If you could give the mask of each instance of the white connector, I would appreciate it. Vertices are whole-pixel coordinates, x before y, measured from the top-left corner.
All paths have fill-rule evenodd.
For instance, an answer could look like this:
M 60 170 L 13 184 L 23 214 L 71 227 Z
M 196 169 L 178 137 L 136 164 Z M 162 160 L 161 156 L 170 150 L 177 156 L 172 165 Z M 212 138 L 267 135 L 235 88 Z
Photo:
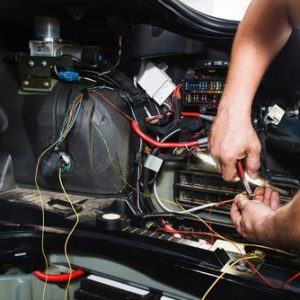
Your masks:
M 165 71 L 155 66 L 152 62 L 148 62 L 145 67 L 140 73 L 137 77 L 137 81 L 140 86 L 145 90 L 148 95 L 152 98 L 160 105 L 164 103 L 164 102 L 176 88 L 175 84 L 173 83 L 171 78 L 167 75 Z
M 285 110 L 284 110 L 279 106 L 276 104 L 269 108 L 269 109 L 268 113 L 265 118 L 265 123 L 267 124 L 272 123 L 276 125 L 278 125 L 283 117 L 285 113 Z
M 157 173 L 160 169 L 163 163 L 163 160 L 156 156 L 149 154 L 146 159 L 144 165 L 144 167 L 153 171 Z

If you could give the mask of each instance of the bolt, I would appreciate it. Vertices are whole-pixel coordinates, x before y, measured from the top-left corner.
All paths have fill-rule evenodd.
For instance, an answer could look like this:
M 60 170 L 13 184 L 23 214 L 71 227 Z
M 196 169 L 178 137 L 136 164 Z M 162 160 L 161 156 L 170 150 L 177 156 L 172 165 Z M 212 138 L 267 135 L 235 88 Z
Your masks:
M 23 86 L 27 86 L 31 83 L 27 80 L 24 80 L 22 83 Z
M 43 87 L 48 88 L 50 85 L 48 81 L 44 81 L 46 82 L 43 82 Z
M 242 261 L 238 263 L 236 267 L 236 270 L 240 272 L 245 272 L 247 270 L 246 263 L 243 261 Z
M 41 64 L 43 67 L 47 66 L 47 62 L 43 60 L 42 62 L 41 60 Z
M 28 65 L 31 67 L 33 67 L 35 63 L 33 62 L 35 61 L 32 60 L 28 61 Z

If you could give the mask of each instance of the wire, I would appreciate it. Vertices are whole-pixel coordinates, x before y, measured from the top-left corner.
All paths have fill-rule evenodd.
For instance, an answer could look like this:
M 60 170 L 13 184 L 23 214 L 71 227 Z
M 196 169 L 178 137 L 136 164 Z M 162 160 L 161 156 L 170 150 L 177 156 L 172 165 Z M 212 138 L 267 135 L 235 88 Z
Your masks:
M 45 149 L 39 156 L 36 164 L 34 182 L 35 180 L 35 185 L 39 195 L 40 204 L 41 206 L 42 218 L 42 222 L 41 227 L 42 225 L 41 238 L 41 251 L 44 259 L 45 265 L 45 273 L 48 274 L 49 263 L 45 252 L 45 210 L 41 191 L 38 182 L 38 174 L 41 160 L 45 154 L 53 148 L 54 148 L 58 141 L 57 139 L 57 141 Z M 42 299 L 44 300 L 45 299 L 48 277 L 46 276 L 42 294 Z
M 95 130 L 96 130 L 102 139 L 105 145 L 108 156 L 111 162 L 115 169 L 117 169 L 117 167 L 112 158 L 109 147 L 102 133 L 97 126 L 96 126 L 91 118 L 89 118 L 90 121 Z M 222 239 L 230 242 L 234 243 L 236 242 L 231 241 L 225 237 L 218 233 L 213 229 L 202 219 L 198 216 L 190 213 L 186 213 L 193 219 L 199 221 L 203 224 L 210 230 L 218 237 Z M 283 254 L 291 256 L 296 257 L 296 255 L 292 253 L 283 250 L 270 247 L 261 245 L 236 243 L 237 244 L 256 247 L 273 251 Z M 136 191 L 135 187 L 134 187 L 129 183 L 128 182 L 120 172 L 120 177 L 126 185 L 134 191 Z M 165 199 L 161 199 L 161 201 L 175 205 L 183 210 L 185 209 L 179 204 L 169 200 Z M 151 196 L 147 194 L 140 192 L 140 195 L 142 195 L 147 198 L 151 199 Z
M 140 181 L 142 174 L 142 166 L 141 155 L 143 147 L 143 141 L 140 137 L 139 142 L 139 148 L 137 154 L 136 152 L 136 157 L 137 157 L 139 161 L 138 162 L 136 186 L 136 201 L 138 210 L 142 213 L 143 213 L 143 210 L 141 209 L 140 200 Z M 121 94 L 121 98 L 125 101 L 129 108 L 131 112 L 131 114 L 134 120 L 137 122 L 137 118 L 134 111 L 131 103 L 127 97 L 126 96 Z
M 206 115 L 195 112 L 181 112 L 181 116 L 185 117 L 200 118 L 201 118 L 208 121 L 213 122 L 215 118 L 214 116 Z
M 97 91 L 92 90 L 92 94 L 93 92 L 94 94 L 99 96 L 102 99 L 109 105 L 112 107 L 126 118 L 131 121 L 135 122 L 133 118 L 132 118 L 127 114 L 111 102 L 106 96 L 101 93 Z
M 217 206 L 229 204 L 233 203 L 233 200 L 226 200 L 226 201 L 210 203 L 195 207 L 194 207 L 190 209 L 177 211 L 169 209 L 170 208 L 166 207 L 160 198 L 158 194 L 156 181 L 155 180 L 153 187 L 154 194 L 157 201 L 163 209 L 167 211 L 167 212 L 179 214 L 186 214 L 195 212 L 209 208 Z M 173 203 L 171 203 L 177 206 L 178 206 L 178 204 L 174 202 Z
M 65 241 L 64 248 L 64 255 L 65 255 L 69 270 L 69 276 L 65 291 L 65 300 L 67 300 L 68 296 L 68 292 L 70 284 L 70 282 L 72 278 L 72 268 L 68 254 L 68 244 L 70 239 L 76 228 L 79 223 L 79 215 L 76 210 L 70 198 L 65 189 L 64 185 L 62 181 L 61 174 L 61 167 L 58 172 L 58 174 L 59 182 L 65 196 L 69 202 L 73 212 L 74 212 L 75 218 L 75 222 Z
M 80 73 L 80 78 L 83 79 L 85 79 L 89 81 L 93 81 L 94 82 L 99 83 L 99 81 L 103 82 L 118 88 L 121 89 L 121 86 L 109 77 L 104 76 L 100 78 L 99 75 L 100 74 L 99 72 L 85 69 L 78 69 L 80 70 L 76 70 Z M 82 74 L 86 74 L 84 73 L 90 74 L 94 77 L 92 79 L 91 76 L 81 76 Z
M 86 76 L 80 76 L 80 79 L 82 79 L 90 82 L 97 83 L 97 80 L 90 78 Z
M 232 268 L 240 262 L 247 259 L 248 260 L 252 259 L 256 259 L 260 257 L 256 256 L 252 255 L 253 256 L 249 256 L 241 258 L 233 262 L 232 264 L 228 265 L 224 271 L 224 272 L 221 273 L 207 290 L 203 296 L 202 295 L 201 300 L 205 300 L 206 299 L 208 295 L 215 286 L 224 276 L 228 271 L 228 270 Z
M 81 109 L 82 101 L 84 97 L 84 93 L 80 91 L 80 93 L 73 97 L 72 101 L 67 110 L 65 114 L 65 115 L 62 126 L 60 130 L 58 141 L 56 146 L 58 146 L 64 141 L 71 130 L 72 129 L 79 114 Z
M 291 256 L 296 257 L 296 255 L 283 250 L 256 244 L 249 244 L 237 243 L 223 236 L 217 232 L 213 229 L 202 219 L 198 216 L 190 213 L 185 213 L 193 219 L 200 222 L 201 223 L 207 227 L 212 233 L 204 233 L 207 235 L 216 237 L 222 239 L 231 243 L 240 251 L 239 245 L 251 246 L 253 247 L 265 249 Z M 96 126 L 92 120 L 90 118 L 90 121 L 95 129 L 98 133 L 102 139 L 104 143 L 110 160 L 115 169 L 117 169 L 117 168 L 111 156 L 109 147 L 103 135 L 100 130 Z M 277 287 L 273 285 L 270 281 L 257 271 L 253 265 L 248 262 L 249 265 L 256 274 L 267 284 L 273 288 L 277 288 Z M 134 191 L 136 191 L 136 188 L 129 184 L 122 174 L 120 172 L 120 177 L 126 185 Z M 185 209 L 180 205 L 172 201 L 164 199 L 161 199 L 161 201 L 169 203 L 176 205 L 183 210 Z M 147 198 L 151 199 L 151 195 L 150 195 L 140 192 L 140 195 L 142 195 Z M 243 256 L 244 254 L 240 252 Z
M 38 192 L 41 207 L 42 217 L 42 222 L 41 227 L 42 225 L 41 238 L 41 250 L 45 263 L 45 274 L 49 274 L 48 272 L 49 265 L 45 251 L 45 209 L 44 205 L 41 191 L 38 182 L 38 175 L 41 161 L 45 154 L 51 150 L 59 145 L 66 137 L 72 128 L 77 117 L 79 111 L 75 111 L 75 117 L 70 119 L 65 117 L 64 124 L 60 132 L 59 138 L 52 144 L 45 149 L 40 155 L 37 160 L 34 179 L 35 185 Z M 46 275 L 45 282 L 42 294 L 42 299 L 45 299 L 47 284 L 47 275 Z M 73 108 L 72 104 L 69 108 L 68 112 L 72 114 Z M 73 105 L 74 104 L 78 103 L 78 98 L 74 97 Z M 83 93 L 82 96 L 83 98 Z
M 157 141 L 152 138 L 144 133 L 142 131 L 137 123 L 133 120 L 132 119 L 131 124 L 132 128 L 135 133 L 141 138 L 148 143 L 158 148 L 192 148 L 198 146 L 199 146 L 199 144 L 207 142 L 207 139 L 200 140 L 189 142 L 183 142 L 179 143 L 173 142 L 165 142 L 167 143 Z
M 172 94 L 172 97 L 175 97 L 181 100 L 182 96 L 181 90 L 183 86 L 183 84 L 181 83 L 179 84 L 178 84 Z
M 284 288 L 291 284 L 291 282 L 298 278 L 299 278 L 300 274 L 300 272 L 297 273 L 283 283 L 282 286 Z
M 149 136 L 142 132 L 137 122 L 116 106 L 108 99 L 102 94 L 96 91 L 91 91 L 100 97 L 111 106 L 120 113 L 126 118 L 131 121 L 131 125 L 133 130 L 140 138 L 153 146 L 160 148 L 192 148 L 196 146 L 199 146 L 199 144 L 203 144 L 207 143 L 207 138 L 200 139 L 196 141 L 187 142 L 175 143 L 163 143 L 155 140 Z
M 269 250 L 283 254 L 288 255 L 295 257 L 297 257 L 297 255 L 290 253 L 280 249 L 276 249 L 274 248 L 261 245 L 253 244 L 248 244 L 238 243 L 227 238 L 218 233 L 214 230 L 203 220 L 198 216 L 197 215 L 189 214 L 191 218 L 195 219 L 201 222 L 202 223 L 214 233 L 206 233 L 206 235 L 214 236 L 218 238 L 222 239 L 230 243 L 239 251 L 242 256 L 244 256 L 244 255 L 241 251 L 238 245 L 246 246 L 250 246 Z M 247 260 L 246 261 L 249 266 L 260 278 L 263 281 L 269 286 L 274 289 L 278 289 L 283 287 L 283 285 L 275 285 L 273 284 L 264 276 Z M 187 234 L 203 234 L 205 233 L 199 232 L 184 232 Z M 179 231 L 178 231 L 178 233 L 183 233 Z
M 121 113 L 124 117 L 130 120 L 134 120 L 137 121 L 137 118 L 130 102 L 127 98 L 127 97 L 121 95 L 121 98 L 124 99 L 130 110 L 132 115 L 133 119 L 124 112 L 121 110 L 116 106 L 106 97 L 103 94 L 96 91 L 92 90 L 93 93 L 101 97 L 102 99 L 116 110 Z M 137 192 L 137 207 L 140 212 L 143 212 L 140 205 L 140 192 L 139 181 L 141 177 L 141 169 L 140 162 L 138 168 L 137 173 L 137 177 L 136 188 L 133 190 Z M 105 141 L 104 137 L 97 127 L 95 125 L 91 119 L 90 120 L 91 122 L 94 127 L 98 132 L 101 136 L 103 141 Z M 143 145 L 143 141 L 140 137 L 140 143 L 138 153 L 141 153 Z M 125 179 L 121 173 L 121 170 L 119 170 L 120 176 L 121 174 L 121 178 L 128 186 L 128 182 Z M 106 147 L 108 149 L 108 153 L 109 153 L 109 149 L 107 144 L 105 140 Z M 112 159 L 110 159 L 111 161 L 112 163 Z

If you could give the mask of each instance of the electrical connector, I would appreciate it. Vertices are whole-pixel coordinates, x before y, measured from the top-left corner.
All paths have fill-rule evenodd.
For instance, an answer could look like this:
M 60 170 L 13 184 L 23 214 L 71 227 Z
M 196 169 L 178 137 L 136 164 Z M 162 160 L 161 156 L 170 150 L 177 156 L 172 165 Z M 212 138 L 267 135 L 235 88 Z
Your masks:
M 148 155 L 144 164 L 144 167 L 153 171 L 157 173 L 160 169 L 163 163 L 163 160 L 156 156 L 149 154 L 151 155 Z
M 148 62 L 142 72 L 137 76 L 137 81 L 140 86 L 145 90 L 148 95 L 152 98 L 160 105 L 164 103 L 164 102 L 176 88 L 175 84 L 172 82 L 171 78 L 167 75 L 165 71 L 155 66 L 152 62 Z
M 285 113 L 285 110 L 284 110 L 279 106 L 276 104 L 269 108 L 269 109 L 268 113 L 265 118 L 265 120 L 264 120 L 266 124 L 272 123 L 273 124 L 278 125 L 283 117 Z
M 59 71 L 58 74 L 58 78 L 62 80 L 64 80 L 70 82 L 78 81 L 80 80 L 80 76 L 79 73 L 72 71 Z

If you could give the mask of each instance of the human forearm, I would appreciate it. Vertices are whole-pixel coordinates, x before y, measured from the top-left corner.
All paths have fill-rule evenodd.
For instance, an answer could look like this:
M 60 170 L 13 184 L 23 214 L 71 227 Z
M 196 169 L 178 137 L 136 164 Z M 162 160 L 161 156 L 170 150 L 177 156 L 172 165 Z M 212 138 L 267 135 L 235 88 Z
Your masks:
M 280 50 L 286 42 L 292 31 L 292 25 L 289 20 L 289 17 L 285 2 L 281 0 L 254 0 L 249 7 L 244 19 L 241 23 L 234 42 L 231 58 L 231 64 L 227 79 L 226 86 L 220 105 L 220 109 L 226 106 L 232 109 L 249 115 L 253 98 L 263 75 L 273 58 Z
M 277 210 L 273 216 L 266 218 L 261 229 L 262 235 L 265 236 L 267 243 L 270 244 L 279 246 L 283 248 L 295 248 L 300 249 L 300 193 L 298 193 L 290 203 L 284 206 Z
M 292 24 L 290 21 L 288 11 L 286 7 L 287 3 L 283 0 L 253 0 L 244 18 L 239 27 L 232 50 L 231 63 L 224 92 L 218 108 L 218 112 L 211 131 L 209 142 L 210 151 L 217 164 L 219 170 L 222 174 L 224 179 L 228 181 L 237 181 L 236 163 L 239 158 L 246 156 L 246 172 L 252 177 L 256 177 L 260 166 L 260 156 L 261 146 L 258 138 L 252 126 L 251 119 L 251 109 L 253 99 L 259 84 L 267 68 L 274 57 L 280 50 L 286 42 L 290 35 L 292 30 Z
M 279 198 L 279 194 L 271 189 L 263 189 L 257 192 L 256 193 L 255 200 L 250 200 L 244 195 L 238 195 L 235 199 L 231 209 L 231 216 L 238 232 L 243 236 L 249 240 L 263 244 L 281 248 L 293 248 L 300 249 L 300 192 L 296 195 L 292 201 L 286 205 L 280 207 Z

